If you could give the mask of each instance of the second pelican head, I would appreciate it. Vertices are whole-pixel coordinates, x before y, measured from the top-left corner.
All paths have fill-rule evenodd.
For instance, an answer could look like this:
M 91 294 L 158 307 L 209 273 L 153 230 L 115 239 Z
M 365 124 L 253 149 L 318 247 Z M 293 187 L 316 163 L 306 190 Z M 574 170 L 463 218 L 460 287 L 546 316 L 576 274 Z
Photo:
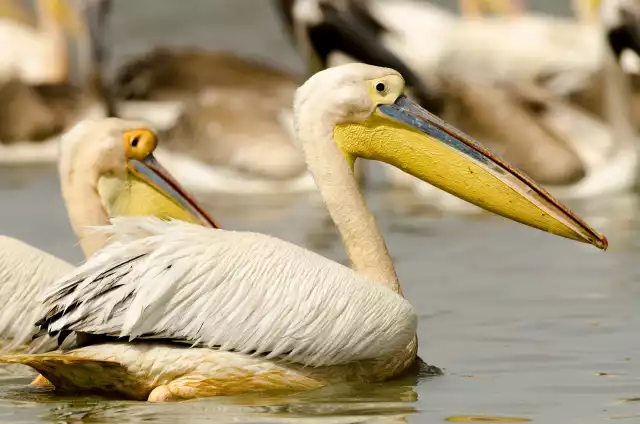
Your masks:
M 108 218 L 116 216 L 154 216 L 164 219 L 171 218 L 217 228 L 216 223 L 155 159 L 153 154 L 158 142 L 156 133 L 143 122 L 109 118 L 107 119 L 82 121 L 62 136 L 59 170 L 63 194 L 74 230 L 80 238 L 83 249 L 88 254 L 100 246 L 101 240 L 82 236 L 87 225 L 99 225 L 108 223 Z
M 385 162 L 473 204 L 500 215 L 547 232 L 594 245 L 606 250 L 607 240 L 533 181 L 462 132 L 451 126 L 411 101 L 404 94 L 405 82 L 399 73 L 391 69 L 359 64 L 350 64 L 319 72 L 309 79 L 298 91 L 295 102 L 298 135 L 308 156 L 316 155 L 319 147 L 313 144 L 321 135 L 328 135 L 334 141 L 341 155 L 352 168 L 357 157 Z M 317 133 L 310 136 L 307 131 Z

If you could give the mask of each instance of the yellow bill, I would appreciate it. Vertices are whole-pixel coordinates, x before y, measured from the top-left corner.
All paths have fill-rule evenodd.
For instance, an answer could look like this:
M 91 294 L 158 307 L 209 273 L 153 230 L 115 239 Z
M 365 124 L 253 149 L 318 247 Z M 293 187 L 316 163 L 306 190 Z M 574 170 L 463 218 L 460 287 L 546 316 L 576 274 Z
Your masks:
M 115 176 L 101 178 L 98 187 L 100 196 L 109 216 L 155 216 L 162 219 L 175 219 L 209 227 L 220 228 L 217 224 L 206 212 L 177 182 L 167 170 L 163 168 L 153 155 L 153 151 L 157 145 L 157 136 L 151 130 L 145 129 L 124 132 L 124 141 L 127 158 L 127 166 L 126 175 L 122 178 Z
M 399 95 L 394 101 L 378 104 L 374 113 L 365 122 L 341 124 L 335 127 L 334 137 L 345 153 L 351 156 L 384 161 L 420 179 L 482 208 L 526 225 L 557 235 L 593 245 L 606 250 L 608 242 L 605 238 L 523 173 L 515 169 L 465 134 L 448 124 L 410 100 L 404 95 Z

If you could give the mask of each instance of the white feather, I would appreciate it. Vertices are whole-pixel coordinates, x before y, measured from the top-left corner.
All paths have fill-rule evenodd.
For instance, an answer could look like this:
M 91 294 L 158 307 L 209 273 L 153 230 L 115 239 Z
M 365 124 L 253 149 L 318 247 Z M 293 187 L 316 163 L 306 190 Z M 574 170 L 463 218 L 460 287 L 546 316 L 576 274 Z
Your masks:
M 48 332 L 66 330 L 133 338 L 162 338 L 193 344 L 198 343 L 224 351 L 234 351 L 282 359 L 313 366 L 333 365 L 391 355 L 411 342 L 416 330 L 416 315 L 408 302 L 388 288 L 370 281 L 346 267 L 290 243 L 261 234 L 208 229 L 178 221 L 165 222 L 155 218 L 115 218 L 106 230 L 114 234 L 114 241 L 61 281 L 44 297 Z
M 73 270 L 72 265 L 45 252 L 13 238 L 0 236 L 0 301 L 3 306 L 0 312 L 0 337 L 4 339 L 11 339 L 30 340 L 36 329 L 33 324 L 43 312 L 42 304 L 36 301 L 58 278 Z M 10 348 L 18 347 L 10 344 Z

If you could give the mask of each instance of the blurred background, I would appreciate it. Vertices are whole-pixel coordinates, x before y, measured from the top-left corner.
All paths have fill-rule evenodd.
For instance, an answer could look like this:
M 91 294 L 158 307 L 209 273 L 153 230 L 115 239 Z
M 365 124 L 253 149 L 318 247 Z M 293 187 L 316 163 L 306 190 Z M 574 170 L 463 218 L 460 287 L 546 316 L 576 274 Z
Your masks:
M 210 1 L 204 0 L 191 0 L 187 8 L 168 1 L 143 0 L 128 4 L 127 0 L 114 0 L 114 6 L 112 26 L 113 30 L 109 37 L 113 51 L 113 56 L 108 68 L 112 73 L 131 56 L 143 54 L 155 46 L 194 47 L 210 50 L 230 51 L 242 56 L 258 60 L 287 71 L 304 75 L 305 65 L 289 39 L 286 28 L 282 25 L 274 2 L 255 0 L 250 0 L 239 2 L 231 0 Z M 531 11 L 548 13 L 558 16 L 571 17 L 571 0 L 558 1 L 546 0 L 528 0 L 527 5 Z M 454 13 L 460 10 L 457 0 L 417 1 L 432 4 Z M 428 46 L 429 40 L 424 41 Z
M 607 252 L 531 229 L 485 212 L 380 164 L 364 163 L 358 171 L 367 198 L 395 260 L 405 294 L 419 312 L 420 357 L 445 369 L 445 375 L 364 387 L 334 388 L 303 395 L 206 400 L 179 406 L 151 406 L 94 399 L 68 400 L 38 393 L 24 394 L 17 388 L 27 380 L 11 376 L 0 389 L 0 418 L 9 422 L 143 422 L 210 422 L 278 422 L 290 420 L 333 422 L 441 422 L 450 417 L 493 416 L 518 418 L 547 423 L 580 423 L 640 419 L 640 260 L 637 179 L 640 114 L 636 77 L 640 71 L 640 0 L 494 0 L 490 1 L 324 0 L 64 0 L 0 1 L 0 234 L 17 238 L 75 264 L 83 259 L 60 193 L 57 167 L 59 135 L 84 118 L 110 115 L 151 121 L 161 135 L 159 159 L 225 229 L 258 231 L 289 240 L 348 265 L 339 237 L 303 166 L 291 135 L 291 100 L 296 87 L 317 70 L 349 61 L 363 61 L 400 70 L 407 81 L 409 94 L 434 113 L 463 130 L 538 181 L 610 240 Z

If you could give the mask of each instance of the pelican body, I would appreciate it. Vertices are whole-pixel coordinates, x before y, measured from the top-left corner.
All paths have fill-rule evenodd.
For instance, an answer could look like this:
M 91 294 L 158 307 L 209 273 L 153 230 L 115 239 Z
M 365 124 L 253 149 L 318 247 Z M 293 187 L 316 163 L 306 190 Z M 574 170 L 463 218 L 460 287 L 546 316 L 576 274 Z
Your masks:
M 353 176 L 355 161 L 360 158 L 383 161 L 477 205 L 518 222 L 605 249 L 608 241 L 528 178 L 465 135 L 428 112 L 404 96 L 405 82 L 395 70 L 353 63 L 317 73 L 298 89 L 294 101 L 295 131 L 310 170 L 332 218 L 340 232 L 352 266 L 348 268 L 295 245 L 263 234 L 209 229 L 187 223 L 147 217 L 113 219 L 108 231 L 114 240 L 53 286 L 43 297 L 43 313 L 37 323 L 40 335 L 63 338 L 70 334 L 77 334 L 77 348 L 68 351 L 1 357 L 0 362 L 27 364 L 43 374 L 58 390 L 75 393 L 95 392 L 139 400 L 162 401 L 270 390 L 305 390 L 333 383 L 383 381 L 402 373 L 415 362 L 418 344 L 416 335 L 417 313 L 403 296 L 391 256 Z

